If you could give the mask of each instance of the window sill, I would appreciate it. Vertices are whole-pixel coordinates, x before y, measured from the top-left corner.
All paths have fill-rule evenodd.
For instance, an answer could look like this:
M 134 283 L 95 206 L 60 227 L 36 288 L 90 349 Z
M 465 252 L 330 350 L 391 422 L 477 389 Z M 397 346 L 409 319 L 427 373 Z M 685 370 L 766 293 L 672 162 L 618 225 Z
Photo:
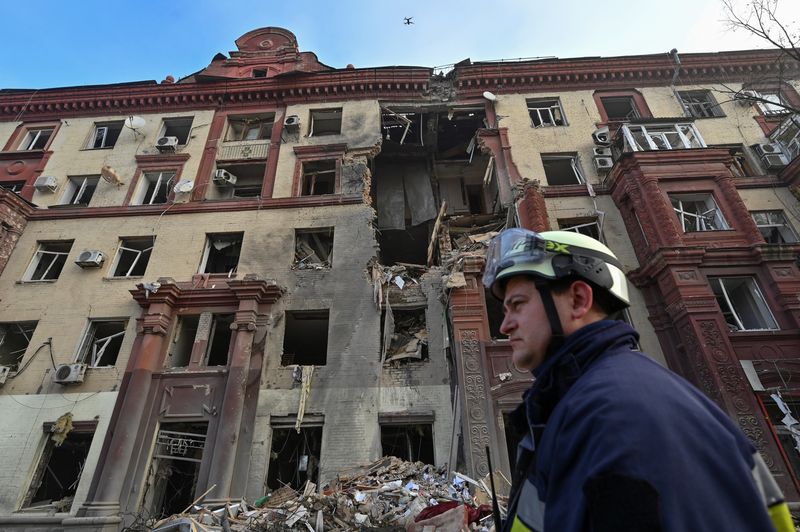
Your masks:
M 16 281 L 16 284 L 28 284 L 32 285 L 39 284 L 50 284 L 54 283 L 59 279 L 50 279 L 46 280 L 20 280 Z
M 60 209 L 81 208 L 87 208 L 90 206 L 87 204 L 53 204 L 55 205 L 50 205 L 46 207 L 49 209 Z
M 106 276 L 107 277 L 102 277 L 103 281 L 120 281 L 139 280 L 144 278 L 144 276 L 137 276 L 117 277 L 113 277 L 115 276 L 110 277 Z
M 78 151 L 96 151 L 107 150 L 111 150 L 115 147 L 113 146 L 107 146 L 109 147 L 93 148 L 83 148 Z
M 530 128 L 533 129 L 541 129 L 543 130 L 567 127 L 570 125 L 568 124 L 557 125 L 547 126 L 537 126 L 531 123 Z

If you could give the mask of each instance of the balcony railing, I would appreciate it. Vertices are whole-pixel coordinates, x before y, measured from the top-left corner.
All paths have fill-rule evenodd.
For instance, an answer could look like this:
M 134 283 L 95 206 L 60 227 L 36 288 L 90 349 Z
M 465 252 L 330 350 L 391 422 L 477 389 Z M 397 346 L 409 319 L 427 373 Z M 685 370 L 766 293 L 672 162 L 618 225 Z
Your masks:
M 669 150 L 680 149 L 705 148 L 706 144 L 698 130 L 693 123 L 673 123 L 657 122 L 659 123 L 637 124 L 627 123 L 620 126 L 615 138 L 615 146 L 620 152 Z
M 231 160 L 254 159 L 267 159 L 269 148 L 269 140 L 256 140 L 254 141 L 231 141 L 222 143 L 218 152 L 217 161 Z

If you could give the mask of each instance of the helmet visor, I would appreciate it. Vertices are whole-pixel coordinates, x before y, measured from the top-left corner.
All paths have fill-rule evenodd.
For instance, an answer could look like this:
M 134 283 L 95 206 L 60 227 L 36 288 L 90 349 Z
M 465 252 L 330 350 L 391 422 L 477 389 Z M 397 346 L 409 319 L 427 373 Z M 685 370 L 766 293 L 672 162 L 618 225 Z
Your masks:
M 540 263 L 546 260 L 550 254 L 546 250 L 546 241 L 537 233 L 529 230 L 518 228 L 512 228 L 503 231 L 492 239 L 487 250 L 485 271 L 483 279 L 484 287 L 491 289 L 498 276 L 502 271 L 519 264 L 527 263 L 532 264 Z

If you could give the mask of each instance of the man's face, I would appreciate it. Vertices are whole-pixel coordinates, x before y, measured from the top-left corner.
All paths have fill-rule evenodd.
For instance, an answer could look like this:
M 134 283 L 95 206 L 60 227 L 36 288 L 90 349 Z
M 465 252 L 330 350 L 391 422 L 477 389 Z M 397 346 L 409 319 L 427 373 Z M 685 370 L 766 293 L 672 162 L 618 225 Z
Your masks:
M 514 364 L 519 370 L 533 370 L 543 362 L 547 348 L 551 339 L 551 328 L 539 293 L 534 284 L 527 276 L 516 276 L 507 281 L 503 304 L 505 316 L 500 328 L 501 332 L 509 336 Z

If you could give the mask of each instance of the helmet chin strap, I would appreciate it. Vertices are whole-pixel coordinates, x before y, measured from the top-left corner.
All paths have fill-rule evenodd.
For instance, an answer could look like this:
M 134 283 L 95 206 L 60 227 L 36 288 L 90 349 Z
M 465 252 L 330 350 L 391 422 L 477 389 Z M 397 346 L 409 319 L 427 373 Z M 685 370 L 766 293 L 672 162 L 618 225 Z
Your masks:
M 542 280 L 537 279 L 534 283 L 540 295 L 551 329 L 551 339 L 547 349 L 546 355 L 548 356 L 562 346 L 565 340 L 563 329 L 552 295 L 549 284 Z

